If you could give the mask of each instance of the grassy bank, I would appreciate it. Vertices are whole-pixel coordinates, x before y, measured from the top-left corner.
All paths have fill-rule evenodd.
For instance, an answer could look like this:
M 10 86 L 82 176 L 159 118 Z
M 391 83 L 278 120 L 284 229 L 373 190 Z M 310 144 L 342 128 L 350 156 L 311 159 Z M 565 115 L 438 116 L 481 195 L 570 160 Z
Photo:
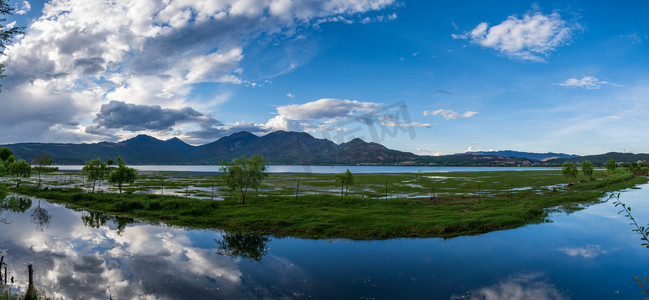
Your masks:
M 105 212 L 114 215 L 132 217 L 149 221 L 198 228 L 218 228 L 231 232 L 307 238 L 383 239 L 402 237 L 448 237 L 483 233 L 491 231 L 513 228 L 546 220 L 549 208 L 557 207 L 569 211 L 580 209 L 580 204 L 596 201 L 607 192 L 635 186 L 648 181 L 645 177 L 635 176 L 627 171 L 619 170 L 607 178 L 600 173 L 595 181 L 587 181 L 568 187 L 556 186 L 557 182 L 564 181 L 557 171 L 491 172 L 464 173 L 460 179 L 446 174 L 362 174 L 356 181 L 377 189 L 363 188 L 362 193 L 372 193 L 371 197 L 357 192 L 341 199 L 340 195 L 332 192 L 320 194 L 310 193 L 297 196 L 284 194 L 262 193 L 259 197 L 251 196 L 244 206 L 231 196 L 222 201 L 184 198 L 170 195 L 142 194 L 87 193 L 79 189 L 51 189 L 45 190 L 28 187 L 13 190 L 17 193 L 44 198 L 56 203 L 63 203 L 72 208 Z M 395 176 L 411 176 L 414 181 L 399 186 L 399 191 L 381 199 L 379 191 L 386 181 L 393 180 Z M 310 178 L 310 186 L 331 185 L 329 178 L 321 174 L 303 175 L 295 176 L 304 182 Z M 424 197 L 394 197 L 399 194 L 405 195 L 420 189 L 431 195 Z M 425 186 L 437 177 L 444 177 L 443 181 L 434 182 L 437 191 L 434 195 L 431 188 Z M 469 182 L 474 182 L 473 186 L 467 186 L 467 177 Z

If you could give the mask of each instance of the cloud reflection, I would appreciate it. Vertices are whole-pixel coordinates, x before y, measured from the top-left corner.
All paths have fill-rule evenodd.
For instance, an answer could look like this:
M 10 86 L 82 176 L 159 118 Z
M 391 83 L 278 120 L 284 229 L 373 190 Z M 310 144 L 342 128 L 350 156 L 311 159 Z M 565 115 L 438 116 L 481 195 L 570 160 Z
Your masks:
M 531 299 L 544 300 L 552 300 L 569 299 L 564 295 L 553 285 L 544 280 L 543 275 L 539 273 L 524 273 L 507 279 L 491 286 L 483 287 L 469 293 L 465 296 L 452 296 L 451 299 L 464 299 L 479 300 L 477 299 L 492 300 L 506 299 L 513 300 Z
M 579 256 L 586 258 L 594 258 L 600 255 L 609 252 L 605 250 L 602 250 L 600 245 L 587 245 L 583 247 L 571 248 L 563 248 L 557 249 L 567 255 L 574 257 Z

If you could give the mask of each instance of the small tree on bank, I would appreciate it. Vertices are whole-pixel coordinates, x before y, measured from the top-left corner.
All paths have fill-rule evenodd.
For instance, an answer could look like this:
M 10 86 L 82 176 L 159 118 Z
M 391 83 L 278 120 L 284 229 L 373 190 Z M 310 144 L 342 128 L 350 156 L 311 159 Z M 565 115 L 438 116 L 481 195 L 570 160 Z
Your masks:
M 245 204 L 246 197 L 248 188 L 254 189 L 258 188 L 265 177 L 268 176 L 267 169 L 267 162 L 261 155 L 256 154 L 249 158 L 243 157 L 234 159 L 230 162 L 225 162 L 220 170 L 224 175 L 224 180 L 226 185 L 232 192 L 237 191 L 241 198 L 241 204 Z
M 109 182 L 118 186 L 120 193 L 122 193 L 123 189 L 123 184 L 127 183 L 130 184 L 134 183 L 136 178 L 136 173 L 135 169 L 126 166 L 121 156 L 117 158 L 117 168 L 111 169 L 109 177 Z
M 9 174 L 17 179 L 17 183 L 16 187 L 20 187 L 19 186 L 21 182 L 22 178 L 28 178 L 31 176 L 31 172 L 32 170 L 30 164 L 23 160 L 18 160 L 20 161 L 15 161 L 10 164 L 8 168 Z
M 341 173 L 336 175 L 336 182 L 340 184 L 341 184 L 341 200 L 343 196 L 343 190 L 345 190 L 345 196 L 347 196 L 349 191 L 349 186 L 353 184 L 354 180 L 353 174 L 347 169 L 345 173 Z
M 617 167 L 617 163 L 615 159 L 614 158 L 610 158 L 606 161 L 605 165 L 607 170 L 606 172 L 609 174 L 612 174 L 615 170 Z
M 94 160 L 87 161 L 82 169 L 82 174 L 86 176 L 88 182 L 92 182 L 92 191 L 94 194 L 96 182 L 102 180 L 109 174 L 110 170 L 105 162 L 103 162 L 98 158 Z
M 572 179 L 576 177 L 578 175 L 578 171 L 575 165 L 571 162 L 565 162 L 562 169 L 562 173 L 569 181 L 569 185 L 572 185 Z
M 47 168 L 50 165 L 52 165 L 53 161 L 50 157 L 44 154 L 40 154 L 33 160 L 36 164 L 35 168 L 33 169 L 37 172 L 38 178 L 38 188 L 40 188 L 42 180 L 41 176 L 43 172 L 46 172 L 52 170 Z
M 581 162 L 580 166 L 583 174 L 584 175 L 590 180 L 594 179 L 593 178 L 593 173 L 594 169 L 593 164 L 589 161 L 586 160 L 586 161 Z

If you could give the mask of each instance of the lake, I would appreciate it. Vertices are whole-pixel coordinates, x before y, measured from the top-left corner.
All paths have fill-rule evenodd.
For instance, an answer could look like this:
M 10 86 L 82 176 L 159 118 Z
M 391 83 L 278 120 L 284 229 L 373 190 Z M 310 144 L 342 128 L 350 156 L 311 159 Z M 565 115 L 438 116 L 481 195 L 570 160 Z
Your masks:
M 292 165 L 269 165 L 269 173 L 319 173 L 323 174 L 342 173 L 348 169 L 353 173 L 416 173 L 420 172 L 424 173 L 439 172 L 464 172 L 487 171 L 514 171 L 537 170 L 560 170 L 560 167 L 497 167 L 487 166 L 483 167 L 477 166 L 382 166 L 314 166 Z M 129 165 L 139 171 L 171 172 L 218 173 L 221 166 L 215 165 Z M 83 165 L 56 165 L 62 171 L 80 171 Z
M 379 299 L 635 299 L 641 290 L 631 278 L 649 273 L 649 249 L 643 247 L 639 238 L 611 202 L 597 204 L 569 215 L 559 212 L 552 213 L 551 222 L 480 235 L 454 238 L 398 239 L 379 241 L 311 240 L 233 235 L 218 231 L 183 229 L 111 218 L 103 214 L 81 212 L 34 199 L 29 208 L 25 204 L 22 212 L 4 211 L 0 216 L 6 223 L 1 225 L 0 244 L 8 264 L 9 276 L 16 278 L 15 288 L 25 290 L 27 285 L 27 264 L 34 264 L 36 286 L 52 296 L 73 299 L 139 299 Z M 621 199 L 631 206 L 641 224 L 649 223 L 649 184 L 621 193 Z

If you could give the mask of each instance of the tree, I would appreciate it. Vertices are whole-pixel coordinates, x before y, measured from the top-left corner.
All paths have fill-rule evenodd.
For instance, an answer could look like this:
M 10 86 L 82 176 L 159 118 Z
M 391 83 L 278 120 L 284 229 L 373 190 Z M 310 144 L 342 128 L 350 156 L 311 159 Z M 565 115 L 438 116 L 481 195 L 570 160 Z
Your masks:
M 580 166 L 583 174 L 590 180 L 594 179 L 593 178 L 593 172 L 594 168 L 592 163 L 590 161 L 586 160 L 586 161 L 581 162 Z
M 578 171 L 575 165 L 571 162 L 565 162 L 562 169 L 562 173 L 569 181 L 569 185 L 572 185 L 572 179 L 578 175 Z
M 42 173 L 48 171 L 48 167 L 46 167 L 50 165 L 54 162 L 53 161 L 48 155 L 43 154 L 39 154 L 35 159 L 34 161 L 36 162 L 36 167 L 34 168 L 37 172 L 38 176 L 38 186 L 40 189 L 41 183 L 41 177 Z
M 31 172 L 32 170 L 30 164 L 23 160 L 18 160 L 20 161 L 15 161 L 10 164 L 8 168 L 9 172 L 10 175 L 15 177 L 17 179 L 17 183 L 16 187 L 19 187 L 22 178 L 27 178 L 31 176 Z
M 3 159 L 5 167 L 8 169 L 11 164 L 16 161 L 16 158 L 12 155 L 10 155 L 6 158 L 8 159 Z
M 609 174 L 612 174 L 613 172 L 617 167 L 617 163 L 615 159 L 614 158 L 610 158 L 606 161 L 605 165 L 607 170 L 606 172 Z
M 6 46 L 12 39 L 15 35 L 20 34 L 24 32 L 24 27 L 8 27 L 5 23 L 7 18 L 0 18 L 0 55 L 4 55 L 4 51 Z M 0 15 L 11 15 L 15 9 L 8 5 L 10 4 L 5 0 L 0 0 Z M 1 74 L 3 73 L 5 68 L 3 64 L 0 63 L 0 80 L 6 76 Z M 1 158 L 4 160 L 6 158 Z
M 0 147 L 0 160 L 4 161 L 10 158 L 8 157 L 13 155 L 10 149 L 9 149 L 5 147 Z
M 336 182 L 341 184 L 341 200 L 343 196 L 343 187 L 345 190 L 345 196 L 347 196 L 349 191 L 349 186 L 354 183 L 354 178 L 352 173 L 351 173 L 348 168 L 345 173 L 341 173 L 336 175 Z
M 82 174 L 86 176 L 88 182 L 92 182 L 92 191 L 94 194 L 96 183 L 97 181 L 102 180 L 108 175 L 110 170 L 106 163 L 102 162 L 98 157 L 97 159 L 85 162 L 84 166 L 82 169 Z
M 7 169 L 5 165 L 3 160 L 1 158 L 0 161 L 0 177 L 2 177 L 6 175 L 7 171 Z
M 110 183 L 118 185 L 120 193 L 122 193 L 122 187 L 125 182 L 131 184 L 135 182 L 136 177 L 136 173 L 135 169 L 127 167 L 123 161 L 121 156 L 117 158 L 117 162 L 118 166 L 111 171 L 109 177 L 109 181 Z
M 220 170 L 224 175 L 225 184 L 232 192 L 237 191 L 241 197 L 241 204 L 245 204 L 247 189 L 254 189 L 258 188 L 265 177 L 268 176 L 267 169 L 267 162 L 261 155 L 256 154 L 247 159 L 244 155 L 240 158 L 236 158 L 229 162 L 224 163 Z

